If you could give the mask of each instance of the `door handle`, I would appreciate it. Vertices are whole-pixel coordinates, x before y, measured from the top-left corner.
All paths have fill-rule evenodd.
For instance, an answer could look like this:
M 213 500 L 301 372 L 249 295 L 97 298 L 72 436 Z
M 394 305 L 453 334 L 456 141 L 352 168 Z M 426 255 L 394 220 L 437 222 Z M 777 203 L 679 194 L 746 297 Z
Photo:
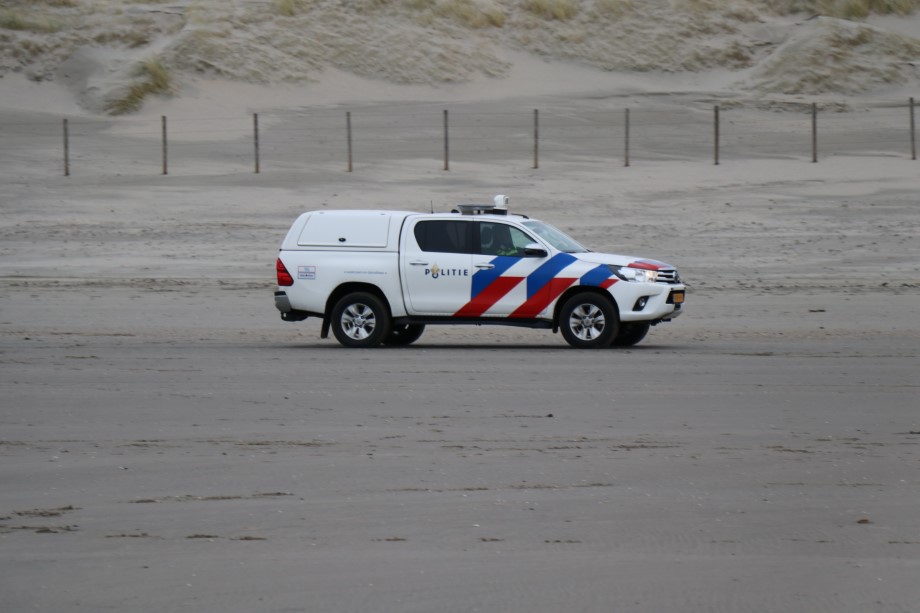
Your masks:
M 428 262 L 418 261 L 413 261 L 409 263 L 411 264 L 409 265 L 416 266 L 428 266 Z
M 483 269 L 494 269 L 494 264 L 483 263 L 481 264 L 476 264 L 476 268 Z

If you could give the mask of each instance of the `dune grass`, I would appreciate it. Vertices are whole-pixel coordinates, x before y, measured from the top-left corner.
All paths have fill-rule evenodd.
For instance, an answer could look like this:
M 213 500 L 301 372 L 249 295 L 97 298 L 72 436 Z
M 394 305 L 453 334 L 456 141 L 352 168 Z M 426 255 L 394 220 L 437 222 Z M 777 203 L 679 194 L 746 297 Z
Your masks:
M 53 33 L 58 31 L 62 28 L 60 24 L 43 15 L 27 14 L 11 10 L 2 10 L 0 13 L 0 28 L 10 30 L 27 31 L 41 33 Z
M 920 8 L 920 0 L 783 0 L 779 2 L 771 2 L 772 8 L 781 13 L 788 13 L 803 12 L 844 19 L 863 19 L 872 14 L 887 14 L 908 15 Z
M 574 17 L 578 11 L 578 3 L 574 0 L 524 0 L 523 7 L 527 10 L 535 14 L 551 20 L 565 21 Z
M 839 13 L 837 16 L 847 19 L 861 19 L 867 17 L 872 13 L 881 14 L 890 14 L 907 15 L 914 11 L 918 6 L 918 2 L 911 0 L 846 0 L 842 2 L 829 2 Z
M 609 17 L 620 17 L 635 8 L 634 0 L 595 0 L 594 4 L 596 13 L 602 16 Z
M 121 115 L 137 111 L 141 108 L 145 99 L 151 95 L 169 95 L 175 93 L 175 86 L 170 72 L 159 60 L 149 59 L 140 63 L 137 68 L 136 75 L 140 80 L 130 85 L 121 97 L 111 101 L 106 106 L 106 112 L 111 115 Z
M 480 0 L 446 0 L 437 6 L 437 11 L 440 15 L 451 18 L 471 28 L 503 27 L 507 16 L 500 6 L 492 2 Z
M 276 13 L 282 16 L 289 17 L 293 17 L 303 12 L 309 8 L 309 2 L 306 0 L 275 0 L 273 7 Z

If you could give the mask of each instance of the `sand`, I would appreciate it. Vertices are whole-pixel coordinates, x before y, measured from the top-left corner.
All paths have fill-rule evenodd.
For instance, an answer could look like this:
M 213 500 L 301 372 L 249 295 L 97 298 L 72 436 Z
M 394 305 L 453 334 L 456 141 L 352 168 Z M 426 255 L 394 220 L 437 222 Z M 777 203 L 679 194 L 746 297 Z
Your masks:
M 139 115 L 116 121 L 89 114 L 54 83 L 25 85 L 14 75 L 0 80 L 0 161 L 3 165 L 0 228 L 0 607 L 5 611 L 358 611 L 905 612 L 920 603 L 918 351 L 918 169 L 899 137 L 867 139 L 861 119 L 903 117 L 902 91 L 820 100 L 852 112 L 823 118 L 822 158 L 811 164 L 808 137 L 791 151 L 783 130 L 808 119 L 796 97 L 726 110 L 738 131 L 717 167 L 708 144 L 710 106 L 724 95 L 718 70 L 695 79 L 601 73 L 527 59 L 512 64 L 507 81 L 442 86 L 384 85 L 334 72 L 317 85 L 262 88 L 200 78 L 179 99 L 153 101 Z M 284 323 L 272 305 L 275 251 L 295 214 L 312 208 L 444 209 L 459 201 L 484 200 L 508 193 L 513 209 L 557 224 L 592 248 L 652 257 L 676 264 L 690 286 L 686 313 L 632 349 L 578 352 L 550 332 L 504 328 L 433 327 L 409 349 L 346 350 L 319 336 L 320 322 Z M 647 113 L 632 166 L 623 168 L 617 130 L 596 142 L 584 117 L 619 117 L 627 105 Z M 458 140 L 450 171 L 442 171 L 438 119 L 447 107 L 475 138 Z M 339 137 L 345 109 L 366 122 L 354 173 L 346 172 Z M 548 131 L 540 169 L 533 169 L 527 143 L 532 108 L 540 108 Z M 285 137 L 303 129 L 305 117 L 336 134 L 310 150 L 296 149 Z M 76 129 L 73 174 L 61 176 L 60 117 L 69 116 Z M 252 173 L 251 112 L 264 116 L 266 155 L 261 174 Z M 159 174 L 159 118 L 168 114 L 175 146 L 168 176 Z M 750 130 L 766 140 L 752 150 L 741 145 Z M 571 85 L 554 93 L 554 78 Z
M 920 22 L 917 15 L 874 15 L 862 20 L 847 20 L 846 3 L 688 0 L 596 0 L 581 2 L 570 0 L 380 0 L 357 2 L 349 0 L 94 0 L 44 0 L 37 2 L 10 1 L 0 12 L 0 75 L 23 74 L 30 79 L 65 86 L 83 109 L 98 113 L 121 108 L 131 89 L 145 82 L 151 62 L 171 78 L 169 88 L 186 98 L 196 78 L 212 78 L 265 85 L 329 84 L 332 72 L 385 82 L 429 88 L 513 78 L 523 56 L 573 64 L 594 71 L 668 76 L 693 80 L 698 74 L 716 71 L 726 75 L 724 89 L 742 97 L 790 94 L 869 94 L 882 89 L 915 88 L 920 84 Z M 554 91 L 566 91 L 564 81 Z

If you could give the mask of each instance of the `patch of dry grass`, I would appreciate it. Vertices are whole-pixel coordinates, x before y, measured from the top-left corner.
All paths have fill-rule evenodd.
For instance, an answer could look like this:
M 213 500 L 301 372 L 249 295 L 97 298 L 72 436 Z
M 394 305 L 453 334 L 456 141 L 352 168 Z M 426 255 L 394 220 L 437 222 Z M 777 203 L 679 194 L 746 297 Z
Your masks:
M 137 69 L 136 75 L 140 80 L 130 85 L 122 96 L 109 102 L 106 106 L 106 112 L 112 115 L 120 115 L 136 111 L 141 108 L 146 97 L 153 95 L 170 95 L 175 93 L 175 86 L 170 72 L 159 60 L 149 59 L 140 63 Z
M 563 21 L 573 18 L 578 12 L 578 5 L 576 0 L 524 0 L 523 7 L 530 12 L 548 19 Z
M 305 11 L 309 8 L 309 0 L 274 0 L 273 8 L 276 13 L 282 16 L 293 17 Z
M 603 17 L 607 17 L 618 18 L 635 9 L 635 0 L 595 0 L 594 5 L 596 13 Z
M 366 13 L 375 11 L 384 8 L 394 8 L 400 4 L 400 0 L 342 0 L 343 9 L 349 11 L 360 13 Z
M 825 3 L 831 5 L 831 10 L 839 11 L 837 16 L 847 19 L 863 19 L 873 13 L 880 14 L 891 14 L 906 15 L 912 13 L 920 4 L 914 0 L 837 0 Z
M 11 10 L 0 11 L 0 28 L 10 30 L 27 31 L 41 33 L 53 33 L 61 30 L 61 25 L 48 17 L 43 15 L 29 14 Z
M 782 0 L 778 2 L 766 2 L 770 7 L 777 12 L 784 14 L 800 12 L 845 19 L 863 19 L 872 14 L 892 14 L 905 15 L 910 14 L 920 8 L 920 0 Z
M 692 16 L 695 20 L 712 20 L 720 18 L 724 20 L 742 22 L 754 22 L 760 20 L 760 14 L 756 7 L 749 2 L 742 0 L 727 2 L 723 0 L 683 0 L 674 3 L 675 10 L 679 10 L 684 14 Z
M 451 18 L 471 28 L 502 27 L 506 19 L 506 14 L 500 6 L 488 0 L 445 0 L 437 6 L 436 10 L 439 15 Z

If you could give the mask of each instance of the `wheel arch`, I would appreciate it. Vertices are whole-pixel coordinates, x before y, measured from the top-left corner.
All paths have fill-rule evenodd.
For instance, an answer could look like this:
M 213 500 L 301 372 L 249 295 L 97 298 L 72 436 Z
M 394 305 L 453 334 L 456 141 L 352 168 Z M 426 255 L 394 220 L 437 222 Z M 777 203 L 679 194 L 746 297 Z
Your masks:
M 349 294 L 357 292 L 364 292 L 372 294 L 381 300 L 387 310 L 390 317 L 392 317 L 392 308 L 384 292 L 377 286 L 369 283 L 353 282 L 348 282 L 340 285 L 333 290 L 329 295 L 325 304 L 321 334 L 322 339 L 328 338 L 329 331 L 331 324 L 331 318 L 332 310 L 336 303 L 343 297 Z
M 559 326 L 559 316 L 562 308 L 571 297 L 578 294 L 588 293 L 597 295 L 609 301 L 619 318 L 619 307 L 614 297 L 608 292 L 602 288 L 595 286 L 590 286 L 576 285 L 567 289 L 556 301 L 553 314 L 553 333 L 558 332 Z

